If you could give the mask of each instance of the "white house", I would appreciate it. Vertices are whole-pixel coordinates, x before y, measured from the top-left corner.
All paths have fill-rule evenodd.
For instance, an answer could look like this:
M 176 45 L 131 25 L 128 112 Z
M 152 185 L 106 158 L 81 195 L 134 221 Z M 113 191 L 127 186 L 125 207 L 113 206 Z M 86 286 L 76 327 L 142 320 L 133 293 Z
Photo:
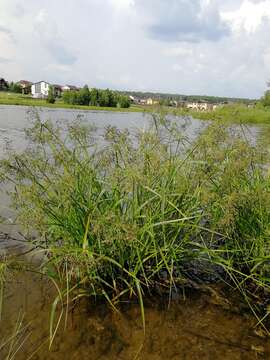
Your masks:
M 186 103 L 188 104 L 186 105 L 188 109 L 199 111 L 206 111 L 211 110 L 211 105 L 205 102 L 194 102 L 190 103 Z
M 64 85 L 66 86 L 62 86 L 62 91 L 78 91 L 79 89 L 79 88 L 73 85 Z
M 31 89 L 32 97 L 35 98 L 46 98 L 48 95 L 50 84 L 44 81 L 42 81 L 32 84 Z

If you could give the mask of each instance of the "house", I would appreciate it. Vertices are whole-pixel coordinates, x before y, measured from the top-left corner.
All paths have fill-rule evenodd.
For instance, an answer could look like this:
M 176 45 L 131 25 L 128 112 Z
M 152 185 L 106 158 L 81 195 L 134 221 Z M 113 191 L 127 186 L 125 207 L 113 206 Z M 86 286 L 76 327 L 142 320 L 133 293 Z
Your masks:
M 47 82 L 43 81 L 39 81 L 39 82 L 32 84 L 31 89 L 31 93 L 33 98 L 46 98 L 48 95 L 50 84 Z
M 146 105 L 147 104 L 147 100 L 143 99 L 138 99 L 138 104 L 141 105 Z
M 5 90 L 9 89 L 8 88 L 8 85 L 7 80 L 6 82 L 4 78 L 0 78 L 0 91 Z
M 61 87 L 62 91 L 77 91 L 81 90 L 77 87 L 72 85 L 66 85 Z
M 32 82 L 25 80 L 20 80 L 17 84 L 21 87 L 22 91 L 22 94 L 30 94 L 31 92 L 31 90 Z
M 151 98 L 147 98 L 149 99 L 146 99 L 146 105 L 150 105 L 148 106 L 154 105 L 158 105 L 159 103 L 159 101 Z
M 190 102 L 186 103 L 186 105 L 187 109 L 192 110 L 198 110 L 198 103 L 195 102 L 189 103 Z
M 186 105 L 187 109 L 198 111 L 207 111 L 212 110 L 212 108 L 211 104 L 210 104 L 206 102 L 193 102 L 191 103 L 187 103 Z
M 61 97 L 62 93 L 62 88 L 64 88 L 60 85 L 54 84 L 52 85 L 54 96 L 57 97 Z
M 136 97 L 130 96 L 129 97 L 129 98 L 132 104 L 133 103 L 137 105 L 145 105 L 146 102 L 147 101 Z

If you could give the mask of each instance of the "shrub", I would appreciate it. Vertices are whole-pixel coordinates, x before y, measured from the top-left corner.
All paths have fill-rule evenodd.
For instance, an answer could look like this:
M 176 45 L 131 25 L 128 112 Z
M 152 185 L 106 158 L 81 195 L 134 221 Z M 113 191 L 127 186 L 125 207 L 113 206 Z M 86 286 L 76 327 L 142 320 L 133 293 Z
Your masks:
M 51 85 L 49 88 L 48 96 L 46 100 L 47 102 L 53 104 L 55 103 L 55 99 L 53 87 Z

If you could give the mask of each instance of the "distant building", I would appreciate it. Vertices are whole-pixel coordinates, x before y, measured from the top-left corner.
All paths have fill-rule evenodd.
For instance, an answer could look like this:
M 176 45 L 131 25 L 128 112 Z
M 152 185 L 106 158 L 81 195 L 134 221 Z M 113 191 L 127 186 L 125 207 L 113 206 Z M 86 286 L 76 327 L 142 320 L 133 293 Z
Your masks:
M 0 91 L 5 90 L 9 89 L 8 88 L 8 83 L 7 82 L 4 78 L 0 78 Z
M 146 104 L 151 106 L 152 105 L 154 104 L 154 100 L 151 98 L 149 98 L 146 100 Z
M 138 104 L 141 105 L 146 105 L 147 104 L 147 100 L 145 99 L 138 99 Z
M 31 93 L 33 98 L 46 98 L 48 95 L 50 85 L 49 83 L 44 81 L 42 81 L 32 84 L 31 89 Z
M 145 105 L 146 101 L 146 100 L 131 96 L 129 96 L 129 98 L 132 104 L 133 103 L 137 105 Z
M 81 90 L 77 87 L 72 85 L 64 85 L 66 86 L 62 86 L 61 89 L 63 91 L 77 91 Z
M 213 105 L 206 102 L 191 102 L 186 104 L 187 109 L 190 109 L 196 111 L 209 111 L 213 109 Z
M 61 97 L 62 93 L 63 89 L 62 91 L 63 86 L 55 84 L 53 85 L 52 86 L 55 98 L 56 97 Z
M 22 91 L 22 94 L 30 94 L 31 92 L 31 90 L 32 82 L 25 80 L 20 80 L 17 84 L 21 87 Z

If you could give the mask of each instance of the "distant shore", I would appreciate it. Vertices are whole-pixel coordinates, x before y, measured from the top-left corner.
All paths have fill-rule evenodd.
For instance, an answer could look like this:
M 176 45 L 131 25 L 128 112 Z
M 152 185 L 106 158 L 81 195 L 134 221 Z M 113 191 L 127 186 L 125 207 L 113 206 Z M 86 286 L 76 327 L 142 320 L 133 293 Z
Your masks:
M 145 112 L 149 113 L 160 112 L 177 116 L 189 116 L 197 119 L 204 120 L 223 121 L 231 123 L 257 125 L 261 124 L 270 125 L 270 108 L 261 106 L 248 107 L 244 104 L 232 104 L 223 106 L 213 111 L 194 111 L 181 108 L 168 107 L 164 106 L 150 106 L 132 105 L 128 108 L 91 106 L 66 104 L 61 99 L 57 99 L 54 104 L 47 103 L 45 99 L 34 99 L 27 95 L 18 94 L 6 92 L 0 92 L 0 105 L 16 105 L 27 106 L 42 107 L 60 109 L 68 109 L 90 111 L 101 111 L 124 112 Z
M 133 105 L 129 108 L 109 107 L 90 106 L 80 105 L 71 105 L 65 103 L 59 99 L 53 104 L 48 103 L 45 99 L 33 99 L 32 97 L 25 95 L 6 92 L 0 92 L 0 105 L 11 105 L 32 106 L 37 107 L 56 108 L 80 110 L 104 111 L 125 112 L 143 112 L 147 110 L 142 107 L 137 105 Z

